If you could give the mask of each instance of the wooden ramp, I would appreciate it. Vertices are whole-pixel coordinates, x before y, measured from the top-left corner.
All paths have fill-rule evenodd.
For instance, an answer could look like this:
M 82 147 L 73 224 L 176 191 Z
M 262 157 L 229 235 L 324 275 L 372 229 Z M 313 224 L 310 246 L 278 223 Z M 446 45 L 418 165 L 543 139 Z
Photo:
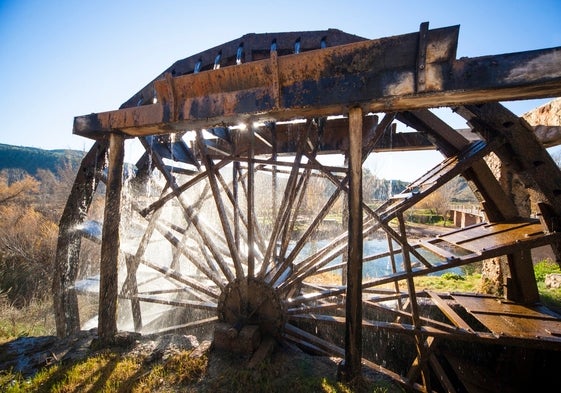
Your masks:
M 506 300 L 488 296 L 460 294 L 451 294 L 452 298 L 472 315 L 490 331 L 497 336 L 517 338 L 533 340 L 545 340 L 555 344 L 558 349 L 561 347 L 561 316 L 540 305 L 523 305 L 514 303 Z
M 420 240 L 417 245 L 449 261 L 464 262 L 472 262 L 507 254 L 522 248 L 534 248 L 550 243 L 560 236 L 556 233 L 546 233 L 538 220 L 528 219 L 510 222 L 482 223 L 457 230 L 432 238 Z

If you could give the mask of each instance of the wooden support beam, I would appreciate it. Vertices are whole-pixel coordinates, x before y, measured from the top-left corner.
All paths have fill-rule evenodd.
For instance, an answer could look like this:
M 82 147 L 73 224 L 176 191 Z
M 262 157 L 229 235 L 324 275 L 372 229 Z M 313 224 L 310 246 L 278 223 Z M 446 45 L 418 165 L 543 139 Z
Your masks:
M 82 234 L 76 230 L 76 226 L 84 222 L 88 210 L 99 182 L 100 176 L 105 166 L 105 155 L 107 151 L 107 145 L 105 141 L 95 142 L 82 161 L 59 223 L 59 228 L 52 286 L 57 337 L 66 337 L 81 330 L 77 294 L 74 286 L 79 266 L 79 252 L 81 245 Z
M 98 335 L 101 343 L 110 343 L 117 332 L 117 309 L 118 287 L 118 262 L 120 250 L 120 234 L 119 227 L 121 219 L 121 193 L 123 182 L 124 144 L 124 139 L 122 135 L 111 133 L 109 140 L 109 157 L 108 174 L 101 247 L 100 279 Z
M 218 123 L 234 124 L 247 119 L 262 121 L 283 120 L 313 116 L 339 115 L 345 113 L 349 102 L 360 104 L 364 112 L 385 112 L 486 102 L 552 97 L 561 95 L 561 48 L 555 48 L 455 60 L 459 26 L 427 30 L 424 90 L 417 92 L 415 79 L 417 64 L 418 33 L 365 41 L 277 58 L 277 67 L 273 67 L 270 59 L 251 62 L 231 67 L 173 78 L 173 90 L 165 80 L 155 81 L 159 103 L 76 117 L 73 130 L 75 134 L 96 139 L 113 130 L 119 130 L 130 136 L 140 136 L 211 127 Z M 274 88 L 275 80 L 279 81 L 278 92 Z
M 350 381 L 361 376 L 362 340 L 362 269 L 363 243 L 362 228 L 363 224 L 362 209 L 362 123 L 363 113 L 361 109 L 356 107 L 349 110 L 349 194 L 348 259 L 346 305 L 345 340 L 345 359 L 340 368 L 340 378 Z

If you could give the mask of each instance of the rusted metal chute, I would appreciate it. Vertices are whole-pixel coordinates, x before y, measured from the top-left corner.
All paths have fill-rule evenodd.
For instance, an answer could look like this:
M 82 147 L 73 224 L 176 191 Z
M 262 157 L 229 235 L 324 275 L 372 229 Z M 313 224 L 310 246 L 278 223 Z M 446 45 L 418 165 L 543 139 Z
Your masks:
M 553 97 L 561 94 L 561 48 L 456 60 L 459 26 L 430 30 L 425 22 L 418 32 L 372 41 L 336 30 L 248 35 L 175 63 L 115 111 L 75 117 L 74 133 L 98 141 L 84 161 L 76 184 L 93 183 L 94 188 L 75 185 L 61 223 L 55 290 L 58 334 L 65 335 L 80 329 L 74 292 L 67 292 L 65 285 L 75 280 L 79 236 L 63 242 L 83 216 L 100 176 L 99 157 L 109 149 L 107 189 L 101 255 L 99 333 L 108 340 L 117 331 L 117 300 L 125 304 L 135 330 L 148 333 L 214 327 L 223 346 L 248 348 L 263 335 L 292 342 L 309 351 L 343 357 L 339 375 L 347 380 L 359 377 L 363 366 L 372 367 L 411 389 L 453 391 L 459 371 L 451 359 L 441 356 L 437 349 L 452 341 L 561 350 L 559 318 L 541 307 L 529 255 L 531 249 L 546 245 L 561 255 L 558 223 L 561 216 L 561 174 L 528 123 L 505 109 L 498 101 Z M 486 212 L 487 222 L 421 241 L 410 238 L 404 216 L 414 205 L 459 176 L 465 178 Z M 499 318 L 481 317 L 480 307 L 490 307 L 486 296 L 433 293 L 416 289 L 414 278 L 501 256 L 508 259 L 509 275 L 503 302 L 512 308 Z M 401 192 L 373 207 L 363 201 L 362 164 L 373 151 L 429 149 L 442 151 L 443 161 Z M 124 196 L 120 195 L 123 141 L 136 137 L 145 149 L 132 184 L 151 184 L 150 190 L 132 186 L 125 219 L 114 214 Z M 487 162 L 492 155 L 509 167 L 531 193 L 535 218 L 522 211 Z M 399 361 L 385 359 L 381 332 L 405 338 L 406 347 Z M 430 110 L 448 106 L 467 121 L 470 132 L 455 130 Z M 367 250 L 366 242 L 383 235 L 389 248 L 383 252 Z M 369 267 L 379 267 L 388 256 L 387 271 L 365 276 Z M 337 154 L 346 159 L 327 164 L 321 159 L 324 154 Z M 530 317 L 532 322 L 523 329 L 509 328 Z M 167 308 L 154 319 L 151 304 Z M 396 132 L 396 123 L 411 129 L 410 133 Z M 116 274 L 120 257 L 127 273 Z M 347 217 L 332 225 L 332 216 Z M 71 316 L 63 312 L 72 303 Z

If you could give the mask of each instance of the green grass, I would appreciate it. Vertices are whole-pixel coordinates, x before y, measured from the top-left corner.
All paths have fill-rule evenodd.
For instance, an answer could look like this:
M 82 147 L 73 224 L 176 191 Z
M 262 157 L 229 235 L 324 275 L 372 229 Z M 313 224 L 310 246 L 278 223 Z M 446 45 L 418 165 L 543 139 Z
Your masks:
M 155 364 L 146 364 L 141 357 L 122 354 L 118 351 L 104 350 L 93 354 L 81 361 L 70 364 L 64 364 L 60 363 L 43 369 L 30 379 L 25 379 L 21 375 L 7 371 L 0 373 L 0 391 L 8 393 L 33 392 L 43 392 L 62 393 L 90 391 L 103 393 L 122 392 L 141 393 L 181 391 L 199 380 L 204 373 L 207 362 L 206 357 L 190 358 L 187 350 L 172 356 L 165 361 Z
M 197 392 L 219 393 L 242 392 L 262 393 L 279 392 L 303 393 L 314 392 L 339 393 L 402 393 L 403 390 L 387 380 L 371 381 L 364 379 L 357 383 L 347 384 L 335 381 L 334 377 L 319 376 L 315 371 L 313 364 L 304 365 L 300 359 L 295 361 L 290 370 L 279 370 L 279 366 L 266 360 L 257 369 L 249 369 L 238 362 L 235 366 L 223 366 L 220 375 L 208 381 L 203 380 L 210 362 L 206 355 L 196 358 L 190 357 L 190 351 L 182 351 L 164 360 L 152 363 L 137 355 L 133 356 L 113 350 L 106 349 L 91 355 L 83 360 L 70 364 L 59 363 L 43 369 L 29 379 L 24 378 L 19 374 L 8 371 L 0 371 L 0 391 L 7 393 L 23 393 L 44 392 L 57 393 L 90 392 L 110 393 L 115 392 L 142 393 Z
M 289 391 L 293 393 L 315 392 L 336 393 L 386 393 L 401 392 L 399 387 L 383 380 L 352 385 L 339 383 L 334 377 L 319 376 L 311 372 L 313 365 L 302 363 L 294 364 L 298 374 L 279 371 L 277 366 L 266 361 L 253 371 L 243 367 L 230 367 L 213 379 L 200 384 L 208 370 L 209 357 L 191 358 L 188 351 L 182 351 L 164 360 L 154 362 L 116 350 L 105 349 L 91 354 L 83 360 L 72 363 L 58 363 L 42 369 L 30 379 L 9 370 L 0 370 L 0 391 L 8 393 L 40 392 L 64 393 L 90 391 L 101 392 L 213 392 L 264 392 Z M 0 329 L 0 343 L 22 336 L 37 336 L 53 334 L 54 325 L 49 318 L 52 313 L 50 303 L 37 301 L 31 304 L 28 310 L 16 309 L 5 304 L 1 306 Z M 470 271 L 470 274 L 445 273 L 440 276 L 415 277 L 416 289 L 427 289 L 442 292 L 477 292 L 481 281 L 481 273 Z M 546 289 L 544 281 L 547 274 L 560 272 L 558 265 L 550 261 L 541 261 L 535 265 L 534 270 L 542 303 L 554 310 L 561 311 L 561 289 Z

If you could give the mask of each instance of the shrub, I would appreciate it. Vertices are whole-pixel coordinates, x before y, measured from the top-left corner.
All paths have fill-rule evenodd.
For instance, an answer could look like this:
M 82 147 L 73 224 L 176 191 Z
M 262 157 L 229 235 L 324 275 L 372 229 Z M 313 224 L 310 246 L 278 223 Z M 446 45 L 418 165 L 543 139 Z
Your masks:
M 535 277 L 537 282 L 544 282 L 547 274 L 556 273 L 561 273 L 561 269 L 557 263 L 550 260 L 551 259 L 546 259 L 539 262 L 534 265 L 534 271 Z

